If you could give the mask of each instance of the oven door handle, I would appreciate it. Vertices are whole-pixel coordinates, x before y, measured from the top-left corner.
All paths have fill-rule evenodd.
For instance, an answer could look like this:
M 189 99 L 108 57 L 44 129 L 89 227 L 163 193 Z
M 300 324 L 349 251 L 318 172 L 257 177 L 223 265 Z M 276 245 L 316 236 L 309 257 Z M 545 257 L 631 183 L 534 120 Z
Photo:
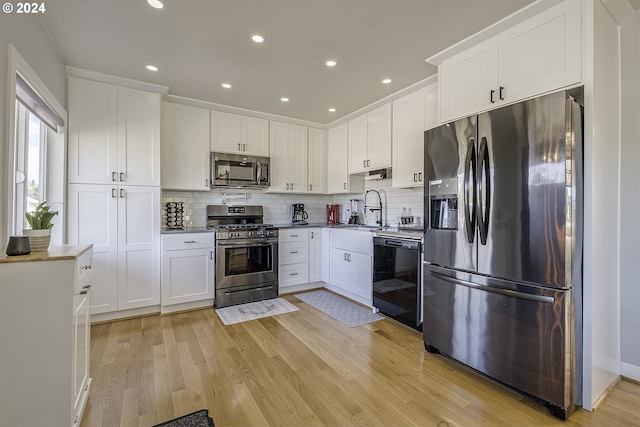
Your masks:
M 254 241 L 241 240 L 237 240 L 232 242 L 217 242 L 217 247 L 221 248 L 226 247 L 241 247 L 245 246 L 258 247 L 258 246 L 263 247 L 277 245 L 278 241 L 277 240 L 261 241 L 260 242 Z

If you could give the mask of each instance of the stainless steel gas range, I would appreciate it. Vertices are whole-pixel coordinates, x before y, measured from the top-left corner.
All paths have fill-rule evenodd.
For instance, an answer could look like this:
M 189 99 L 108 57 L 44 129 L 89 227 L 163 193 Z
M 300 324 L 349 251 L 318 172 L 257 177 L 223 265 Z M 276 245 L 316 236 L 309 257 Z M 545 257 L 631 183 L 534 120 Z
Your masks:
M 263 223 L 263 207 L 255 205 L 242 206 L 208 205 L 207 210 L 207 228 L 215 230 L 216 244 L 215 306 L 222 307 L 278 297 L 278 229 L 272 225 Z

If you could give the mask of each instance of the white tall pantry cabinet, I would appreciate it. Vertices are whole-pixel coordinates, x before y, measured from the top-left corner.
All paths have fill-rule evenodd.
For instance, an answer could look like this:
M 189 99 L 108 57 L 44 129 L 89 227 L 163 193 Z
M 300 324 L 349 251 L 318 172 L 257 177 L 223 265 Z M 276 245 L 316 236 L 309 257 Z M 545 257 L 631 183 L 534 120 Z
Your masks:
M 77 78 L 69 76 L 69 136 L 68 239 L 70 243 L 94 243 L 94 296 L 92 300 L 92 314 L 98 314 L 157 306 L 160 302 L 160 134 L 161 101 L 160 94 Z

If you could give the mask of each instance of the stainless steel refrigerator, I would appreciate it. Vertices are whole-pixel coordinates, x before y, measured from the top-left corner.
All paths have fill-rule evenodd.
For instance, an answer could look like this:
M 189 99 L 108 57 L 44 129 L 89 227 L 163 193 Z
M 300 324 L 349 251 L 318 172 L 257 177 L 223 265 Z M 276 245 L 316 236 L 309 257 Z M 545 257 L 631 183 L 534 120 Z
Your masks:
M 425 207 L 423 325 L 425 347 L 428 351 L 447 355 L 501 382 L 544 401 L 555 416 L 566 419 L 576 406 L 581 405 L 582 261 L 582 108 L 568 92 L 562 91 L 462 119 L 425 132 Z

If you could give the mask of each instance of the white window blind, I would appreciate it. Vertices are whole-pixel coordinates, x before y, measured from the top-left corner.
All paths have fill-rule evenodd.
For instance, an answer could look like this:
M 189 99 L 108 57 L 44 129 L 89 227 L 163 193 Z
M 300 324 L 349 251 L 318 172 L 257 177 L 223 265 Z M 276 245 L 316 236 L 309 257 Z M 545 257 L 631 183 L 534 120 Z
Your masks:
M 64 120 L 45 102 L 42 99 L 24 80 L 19 74 L 16 74 L 16 97 L 30 112 L 34 114 L 47 126 L 57 133 L 60 127 L 64 125 Z

